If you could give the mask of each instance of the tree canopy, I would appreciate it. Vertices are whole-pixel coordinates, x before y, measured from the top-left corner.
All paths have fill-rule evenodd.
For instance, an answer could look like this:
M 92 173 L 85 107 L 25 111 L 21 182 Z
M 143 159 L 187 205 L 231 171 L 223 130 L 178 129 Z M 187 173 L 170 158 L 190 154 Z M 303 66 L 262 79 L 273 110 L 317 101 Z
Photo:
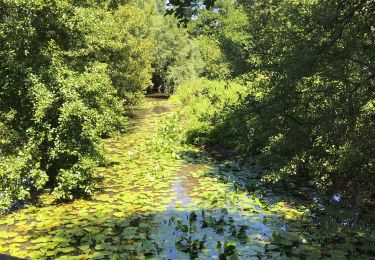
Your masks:
M 321 188 L 351 186 L 350 190 L 365 197 L 372 196 L 374 188 L 368 181 L 374 172 L 374 119 L 374 42 L 374 16 L 375 4 L 371 1 L 254 1 L 238 1 L 234 4 L 229 1 L 215 1 L 215 7 L 204 9 L 196 7 L 197 2 L 192 2 L 191 8 L 199 14 L 191 17 L 190 25 L 192 35 L 199 35 L 202 45 L 202 56 L 212 63 L 213 69 L 206 67 L 206 76 L 211 77 L 212 72 L 225 71 L 220 73 L 247 86 L 248 90 L 236 107 L 227 107 L 227 112 L 221 112 L 221 124 L 211 131 L 212 143 L 220 142 L 223 136 L 231 136 L 224 141 L 232 140 L 233 145 L 249 154 L 260 156 L 272 173 L 277 175 L 296 174 L 311 178 L 315 185 Z M 176 4 L 176 16 L 180 18 L 187 6 Z M 211 117 L 212 123 L 217 122 L 217 117 Z M 214 64 L 218 62 L 221 68 Z

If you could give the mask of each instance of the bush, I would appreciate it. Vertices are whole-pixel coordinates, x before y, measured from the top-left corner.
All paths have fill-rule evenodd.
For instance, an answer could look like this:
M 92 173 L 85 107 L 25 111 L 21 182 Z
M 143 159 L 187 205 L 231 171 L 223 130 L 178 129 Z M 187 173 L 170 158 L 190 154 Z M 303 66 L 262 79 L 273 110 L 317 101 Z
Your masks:
M 346 193 L 347 197 L 353 199 L 352 206 L 374 198 L 374 184 L 370 180 L 375 170 L 374 151 L 375 130 L 374 132 L 374 94 L 375 85 L 373 29 L 370 25 L 374 20 L 373 1 L 354 1 L 350 2 L 332 1 L 246 1 L 238 0 L 247 17 L 247 23 L 245 27 L 248 37 L 238 37 L 236 41 L 224 40 L 229 46 L 221 45 L 222 53 L 234 53 L 226 59 L 235 75 L 247 86 L 248 94 L 229 110 L 216 111 L 215 102 L 210 102 L 215 92 L 221 93 L 221 90 L 207 90 L 209 97 L 201 100 L 198 123 L 211 134 L 204 133 L 204 142 L 215 143 L 227 138 L 229 144 L 240 149 L 248 155 L 257 155 L 268 168 L 270 173 L 283 177 L 295 175 L 323 191 Z M 222 8 L 220 4 L 217 11 L 212 11 L 211 16 L 221 12 Z M 218 26 L 211 28 L 207 27 L 209 32 L 215 33 Z M 197 93 L 191 92 L 191 99 L 195 101 Z M 208 24 L 221 25 L 211 20 L 207 19 Z M 196 102 L 192 102 L 191 109 L 196 109 Z M 216 120 L 215 113 L 220 114 L 220 120 Z M 234 59 L 238 47 L 239 58 Z
M 17 200 L 27 199 L 34 193 L 49 185 L 57 199 L 71 199 L 77 196 L 92 193 L 92 172 L 96 165 L 103 160 L 103 150 L 101 146 L 101 137 L 109 136 L 124 127 L 124 105 L 135 104 L 151 80 L 151 63 L 150 52 L 153 42 L 150 38 L 148 19 L 145 18 L 144 9 L 152 5 L 141 6 L 130 1 L 124 6 L 114 6 L 105 1 L 93 2 L 60 0 L 56 1 L 38 0 L 24 0 L 18 1 L 6 0 L 0 2 L 0 57 L 2 61 L 0 68 L 0 210 L 6 210 Z
M 230 146 L 239 129 L 228 127 L 223 132 L 215 130 L 217 126 L 223 123 L 234 106 L 240 102 L 246 95 L 246 87 L 234 82 L 216 81 L 212 81 L 205 79 L 196 79 L 179 86 L 176 92 L 172 97 L 170 102 L 185 105 L 181 112 L 185 121 L 184 128 L 186 132 L 188 142 L 201 145 L 207 143 L 215 145 Z
M 155 28 L 156 39 L 157 43 L 154 50 L 154 55 L 156 58 L 153 65 L 155 69 L 154 79 L 154 83 L 158 91 L 169 93 L 173 93 L 178 86 L 191 79 L 191 78 L 198 77 L 203 66 L 197 43 L 194 39 L 189 38 L 186 29 L 177 26 L 177 20 L 170 17 L 165 18 L 159 15 L 157 21 L 158 27 Z

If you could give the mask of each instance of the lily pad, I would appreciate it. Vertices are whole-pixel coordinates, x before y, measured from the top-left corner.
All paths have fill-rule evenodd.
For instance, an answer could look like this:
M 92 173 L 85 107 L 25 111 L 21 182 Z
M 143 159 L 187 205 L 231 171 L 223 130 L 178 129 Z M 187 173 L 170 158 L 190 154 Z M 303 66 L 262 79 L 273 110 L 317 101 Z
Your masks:
M 9 239 L 9 238 L 16 237 L 18 234 L 15 232 L 0 231 L 0 238 Z
M 125 213 L 121 212 L 117 212 L 113 213 L 113 215 L 119 218 L 121 218 L 125 216 Z
M 34 244 L 40 243 L 44 243 L 48 242 L 52 240 L 52 236 L 43 236 L 45 237 L 40 237 L 36 239 L 29 241 Z
M 73 247 L 67 247 L 63 248 L 58 248 L 59 252 L 65 253 L 69 253 L 75 251 L 75 248 Z

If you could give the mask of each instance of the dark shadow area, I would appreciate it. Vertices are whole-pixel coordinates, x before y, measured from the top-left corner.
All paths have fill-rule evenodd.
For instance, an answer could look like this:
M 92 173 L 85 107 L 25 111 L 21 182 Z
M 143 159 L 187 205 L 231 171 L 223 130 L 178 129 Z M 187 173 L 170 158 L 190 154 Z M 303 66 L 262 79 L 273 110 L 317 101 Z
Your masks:
M 270 110 L 270 101 L 258 102 L 250 95 L 241 102 L 235 105 L 226 107 L 210 118 L 204 119 L 214 127 L 207 132 L 200 133 L 199 131 L 188 133 L 194 142 L 194 138 L 201 140 L 210 147 L 224 147 L 228 150 L 236 149 L 242 154 L 273 175 L 275 185 L 280 185 L 291 191 L 296 191 L 296 196 L 304 196 L 304 192 L 299 192 L 302 186 L 309 190 L 313 190 L 325 204 L 335 201 L 344 206 L 350 211 L 366 215 L 370 212 L 375 213 L 375 194 L 374 185 L 371 179 L 371 168 L 366 167 L 372 163 L 371 149 L 366 147 L 370 144 L 370 137 L 365 145 L 358 140 L 359 136 L 354 137 L 349 135 L 344 137 L 342 132 L 336 133 L 340 128 L 332 124 L 332 129 L 326 129 L 323 119 L 313 122 L 303 123 L 289 115 L 281 114 L 271 114 L 277 112 Z M 341 147 L 351 147 L 347 151 Z M 325 129 L 326 135 L 321 129 Z M 336 201 L 338 195 L 340 201 Z M 345 151 L 340 153 L 340 149 Z
M 206 172 L 205 176 L 213 177 L 220 182 L 227 184 L 232 184 L 234 188 L 245 192 L 260 201 L 262 210 L 272 210 L 273 206 L 278 203 L 285 202 L 293 208 L 300 209 L 304 212 L 305 218 L 302 222 L 306 221 L 304 227 L 301 231 L 306 235 L 311 235 L 315 237 L 309 242 L 313 244 L 318 243 L 323 248 L 339 248 L 347 243 L 351 243 L 348 250 L 352 253 L 356 251 L 371 257 L 375 257 L 375 226 L 374 211 L 360 212 L 345 201 L 338 195 L 332 196 L 324 196 L 318 193 L 312 185 L 297 185 L 302 181 L 299 179 L 282 179 L 274 184 L 261 179 L 268 170 L 260 168 L 256 160 L 252 160 L 248 158 L 239 156 L 234 150 L 226 150 L 222 149 L 218 151 L 211 147 L 207 146 L 198 152 L 184 151 L 179 154 L 186 162 L 193 163 L 208 162 L 213 165 L 213 170 Z M 292 220 L 290 228 L 301 227 Z M 285 219 L 289 215 L 279 216 Z M 292 250 L 293 245 L 288 249 Z
M 213 158 L 218 161 L 231 160 L 235 159 L 236 156 L 239 155 L 238 151 L 237 151 L 234 149 L 224 148 L 216 146 L 208 145 L 204 146 L 201 148 L 208 153 Z
M 161 99 L 169 99 L 170 95 L 171 94 L 156 92 L 149 92 L 151 93 L 147 93 L 146 98 Z
M 21 260 L 25 258 L 19 258 L 3 254 L 0 254 L 0 260 Z

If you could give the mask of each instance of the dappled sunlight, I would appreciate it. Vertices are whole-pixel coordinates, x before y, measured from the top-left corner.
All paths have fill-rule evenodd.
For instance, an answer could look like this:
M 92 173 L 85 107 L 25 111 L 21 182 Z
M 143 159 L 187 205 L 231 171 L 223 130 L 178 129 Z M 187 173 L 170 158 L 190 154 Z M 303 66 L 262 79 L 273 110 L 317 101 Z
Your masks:
M 0 5 L 0 259 L 112 259 L 217 259 L 221 260 L 252 259 L 375 259 L 375 106 L 374 0 L 349 1 L 215 0 L 4 0 Z
M 174 114 L 170 112 L 158 114 L 153 107 L 162 104 L 165 100 L 146 104 L 147 108 L 138 119 L 137 131 L 107 141 L 106 146 L 110 156 L 108 166 L 99 168 L 96 173 L 98 189 L 91 199 L 82 199 L 58 205 L 48 193 L 41 196 L 39 205 L 29 205 L 17 212 L 8 215 L 0 219 L 0 253 L 23 258 L 39 259 L 44 258 L 75 259 L 121 259 L 139 256 L 154 256 L 165 259 L 178 259 L 224 257 L 235 255 L 243 259 L 274 258 L 284 258 L 292 256 L 318 258 L 331 255 L 338 250 L 333 244 L 323 247 L 319 228 L 311 220 L 308 208 L 292 206 L 279 198 L 266 198 L 256 191 L 249 193 L 240 183 L 236 173 L 245 170 L 235 161 L 217 161 L 208 153 L 181 143 L 175 126 L 168 127 L 167 119 L 173 122 Z

